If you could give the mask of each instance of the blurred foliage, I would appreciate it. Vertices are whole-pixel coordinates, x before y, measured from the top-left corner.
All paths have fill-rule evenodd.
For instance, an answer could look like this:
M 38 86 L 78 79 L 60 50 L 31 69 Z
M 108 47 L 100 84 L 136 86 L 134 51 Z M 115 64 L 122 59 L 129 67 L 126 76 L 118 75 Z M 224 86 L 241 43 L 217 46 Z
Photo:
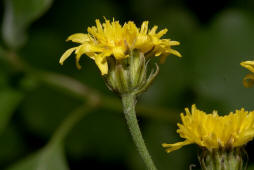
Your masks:
M 49 8 L 51 3 L 52 3 L 52 0 L 21 0 L 23 1 L 17 0 L 5 0 L 5 11 L 3 21 L 3 26 L 2 31 L 3 37 L 8 46 L 12 48 L 17 48 L 21 46 L 25 43 L 26 37 L 26 30 L 29 25 L 40 16 Z
M 5 129 L 5 128 L 9 121 L 12 115 L 12 114 L 22 99 L 23 94 L 19 92 L 12 89 L 4 88 L 3 88 L 0 93 L 0 111 L 1 115 L 0 120 L 0 133 L 2 133 Z
M 30 169 L 39 170 L 54 170 L 59 169 L 64 170 L 68 170 L 67 164 L 65 160 L 65 158 L 63 158 L 64 153 L 62 147 L 58 145 L 50 145 L 41 150 L 37 153 L 34 154 L 13 166 L 12 166 L 6 170 L 26 170 Z
M 177 0 L 127 0 L 119 2 L 115 0 L 95 0 L 91 1 L 81 0 L 70 1 L 64 0 L 5 0 L 0 3 L 0 9 L 2 33 L 0 41 L 0 169 L 13 170 L 54 170 L 109 169 L 136 170 L 145 169 L 128 132 L 121 110 L 121 106 L 116 97 L 106 88 L 98 70 L 92 61 L 85 56 L 81 58 L 82 70 L 76 70 L 73 57 L 67 60 L 64 67 L 59 66 L 58 61 L 61 54 L 72 44 L 65 42 L 66 37 L 73 33 L 86 31 L 87 26 L 94 25 L 94 19 L 103 17 L 119 19 L 121 23 L 128 20 L 134 20 L 138 25 L 144 20 L 149 20 L 152 25 L 157 25 L 161 28 L 168 28 L 167 36 L 182 43 L 177 49 L 183 54 L 183 58 L 179 59 L 174 56 L 169 56 L 165 64 L 160 65 L 160 73 L 152 87 L 140 99 L 139 122 L 147 144 L 153 158 L 159 169 L 174 169 L 181 170 L 188 169 L 191 164 L 199 165 L 196 156 L 197 148 L 192 145 L 167 155 L 161 146 L 162 142 L 172 143 L 181 140 L 175 132 L 179 114 L 184 108 L 196 103 L 199 108 L 209 112 L 216 108 L 222 115 L 238 108 L 244 107 L 249 110 L 254 110 L 252 99 L 254 89 L 247 89 L 242 86 L 242 79 L 248 71 L 240 67 L 240 62 L 254 57 L 254 3 L 250 0 L 242 1 L 238 0 L 226 1 L 206 1 L 206 6 L 203 1 Z M 73 117 L 81 122 L 66 126 L 62 126 L 73 114 L 77 108 L 86 108 L 83 103 L 95 100 L 98 96 L 102 101 L 96 108 L 91 109 L 87 115 Z M 249 170 L 253 169 L 254 155 L 251 151 L 254 147 L 252 141 L 247 148 L 249 156 Z M 60 136 L 58 141 L 54 142 L 57 135 L 68 132 L 73 128 L 64 141 Z M 164 119 L 169 116 L 172 120 Z

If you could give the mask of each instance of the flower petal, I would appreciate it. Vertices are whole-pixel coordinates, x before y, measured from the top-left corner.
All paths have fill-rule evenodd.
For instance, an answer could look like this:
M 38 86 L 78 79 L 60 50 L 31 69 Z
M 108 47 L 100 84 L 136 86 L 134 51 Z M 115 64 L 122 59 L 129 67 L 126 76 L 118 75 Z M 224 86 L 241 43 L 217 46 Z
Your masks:
M 77 43 L 82 43 L 90 41 L 89 35 L 87 34 L 79 33 L 75 33 L 77 34 L 73 34 L 68 37 L 66 41 L 69 41 L 70 40 Z
M 159 32 L 158 32 L 156 36 L 158 37 L 156 38 L 160 38 L 167 33 L 168 29 L 164 29 L 162 30 Z
M 101 75 L 104 75 L 108 73 L 108 64 L 106 60 L 102 57 L 98 55 L 95 57 L 95 62 L 98 67 L 100 70 L 101 71 Z
M 162 147 L 166 148 L 166 152 L 169 153 L 171 152 L 179 149 L 186 145 L 188 145 L 194 143 L 187 140 L 185 140 L 185 141 L 172 144 L 168 144 L 164 143 L 163 142 Z
M 158 26 L 156 25 L 150 30 L 149 35 L 154 35 L 155 34 L 157 29 L 158 29 Z
M 140 33 L 143 34 L 147 34 L 148 28 L 148 21 L 144 21 L 141 26 L 141 28 Z
M 75 53 L 78 54 L 83 55 L 81 54 L 92 53 L 98 52 L 97 53 L 103 52 L 103 49 L 97 46 L 90 43 L 86 43 L 81 45 L 80 45 L 76 51 Z
M 176 41 L 171 41 L 170 40 L 169 45 L 173 46 L 178 45 L 180 45 L 180 42 Z
M 115 58 L 119 60 L 125 58 L 125 48 L 121 46 L 117 47 L 114 47 L 112 50 L 113 54 L 115 57 Z
M 170 53 L 177 56 L 178 57 L 182 57 L 182 55 L 177 51 L 173 49 L 172 50 L 171 48 Z
M 241 62 L 240 64 L 241 66 L 246 68 L 253 73 L 254 73 L 254 61 L 244 61 L 246 62 Z
M 253 86 L 254 84 L 254 75 L 252 72 L 251 74 L 247 74 L 244 78 L 243 81 L 243 85 L 247 88 L 249 88 Z
M 59 61 L 60 64 L 63 65 L 64 61 L 70 56 L 73 51 L 77 49 L 77 47 L 72 47 L 74 48 L 71 48 L 64 52 L 64 53 L 61 57 Z
M 96 25 L 99 33 L 102 33 L 103 32 L 103 28 L 101 24 L 99 19 L 96 19 Z M 105 20 L 107 21 L 106 17 Z
M 135 48 L 138 49 L 144 53 L 148 52 L 149 51 L 153 48 L 153 44 L 151 39 L 152 38 L 146 35 L 139 34 L 136 40 L 135 44 Z
M 76 67 L 80 70 L 82 68 L 79 62 L 81 57 L 81 54 L 77 54 L 76 57 Z

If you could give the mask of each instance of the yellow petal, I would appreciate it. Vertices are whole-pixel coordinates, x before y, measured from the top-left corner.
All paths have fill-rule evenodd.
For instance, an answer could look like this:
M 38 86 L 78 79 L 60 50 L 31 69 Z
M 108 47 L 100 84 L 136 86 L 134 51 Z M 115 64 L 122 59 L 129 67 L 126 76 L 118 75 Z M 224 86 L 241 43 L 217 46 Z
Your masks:
M 170 53 L 179 57 L 182 57 L 182 55 L 177 51 L 173 49 L 172 50 L 171 48 Z
M 98 31 L 99 32 L 103 32 L 103 29 L 99 19 L 96 19 L 96 24 Z M 106 18 L 105 19 L 107 22 Z
M 76 54 L 80 54 L 81 55 L 85 53 L 92 53 L 96 52 L 98 52 L 96 53 L 103 52 L 103 49 L 95 45 L 87 43 L 80 45 L 76 51 Z
M 77 43 L 82 43 L 90 41 L 90 39 L 88 35 L 89 34 L 77 33 L 75 34 L 73 34 L 68 37 L 66 41 L 69 41 L 70 40 Z
M 113 51 L 113 55 L 115 56 L 115 58 L 119 60 L 120 59 L 126 58 L 125 57 L 125 48 L 120 46 L 118 47 L 113 48 L 112 53 Z
M 158 26 L 156 25 L 150 30 L 149 34 L 152 35 L 154 35 L 155 34 L 157 29 L 158 29 Z
M 156 57 L 160 56 L 162 53 L 162 51 L 157 51 L 155 54 Z
M 186 141 L 176 143 L 174 144 L 168 144 L 164 143 L 163 142 L 162 147 L 166 148 L 166 152 L 169 153 L 171 152 L 179 149 L 186 145 L 188 145 L 194 143 L 187 140 L 184 140 Z
M 161 30 L 161 31 L 157 33 L 157 37 L 160 38 L 167 33 L 168 30 L 166 29 L 165 29 Z
M 170 41 L 169 43 L 171 46 L 180 45 L 180 42 L 176 41 Z
M 141 26 L 141 28 L 140 33 L 143 34 L 147 34 L 148 28 L 148 21 L 144 21 Z
M 254 73 L 254 61 L 244 61 L 246 62 L 241 62 L 240 64 L 241 66 L 246 68 L 250 71 Z
M 74 48 L 71 48 L 66 51 L 65 52 L 61 57 L 59 61 L 60 64 L 63 65 L 64 61 L 69 57 L 74 50 L 76 50 L 77 47 L 72 47 Z
M 248 74 L 244 77 L 243 81 L 243 85 L 247 88 L 249 88 L 253 86 L 254 84 L 254 74 Z
M 101 75 L 104 75 L 108 73 L 108 66 L 107 62 L 104 58 L 100 56 L 96 56 L 95 58 L 95 62 L 99 69 L 100 69 L 101 73 Z
M 80 69 L 82 68 L 80 64 L 79 63 L 81 56 L 82 55 L 78 54 L 76 56 L 76 66 L 79 70 Z
M 94 53 L 103 51 L 98 47 L 95 46 L 91 44 L 86 43 L 84 44 L 83 44 L 77 47 L 75 54 L 76 52 L 76 67 L 79 69 L 81 69 L 81 65 L 79 63 L 80 57 L 84 54 L 85 54 L 89 57 L 93 59 L 94 59 L 94 55 L 95 57 Z
M 152 38 L 147 35 L 143 35 L 139 34 L 136 40 L 135 44 L 135 48 L 140 50 L 144 53 L 148 52 L 149 51 L 153 48 L 153 44 L 151 39 Z

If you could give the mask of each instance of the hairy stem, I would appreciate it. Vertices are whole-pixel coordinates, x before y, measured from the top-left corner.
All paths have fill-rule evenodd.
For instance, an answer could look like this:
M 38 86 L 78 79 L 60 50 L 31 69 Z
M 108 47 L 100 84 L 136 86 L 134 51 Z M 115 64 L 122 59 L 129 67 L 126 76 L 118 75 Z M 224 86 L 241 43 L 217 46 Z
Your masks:
M 126 118 L 128 126 L 134 142 L 137 148 L 139 153 L 146 165 L 148 169 L 149 170 L 157 170 L 149 153 L 146 146 L 141 133 L 138 123 L 136 115 L 135 108 L 136 96 L 133 94 L 125 94 L 123 95 L 122 96 L 122 101 L 125 118 Z

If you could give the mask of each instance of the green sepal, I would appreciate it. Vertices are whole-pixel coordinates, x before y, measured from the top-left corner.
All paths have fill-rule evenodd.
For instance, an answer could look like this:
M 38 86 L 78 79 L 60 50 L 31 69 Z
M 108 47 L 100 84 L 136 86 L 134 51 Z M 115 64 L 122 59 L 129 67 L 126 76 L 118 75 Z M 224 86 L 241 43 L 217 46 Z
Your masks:
M 226 148 L 212 149 L 210 150 L 203 148 L 201 154 L 198 156 L 199 160 L 202 170 L 244 170 L 244 157 L 245 153 L 243 148 L 230 148 L 224 149 Z
M 123 94 L 127 94 L 131 93 L 137 95 L 138 95 L 144 92 L 151 84 L 157 75 L 159 71 L 159 67 L 156 63 L 156 69 L 151 71 L 150 75 L 148 77 L 147 75 L 148 69 L 148 64 L 150 60 L 147 59 L 142 52 L 136 51 L 132 51 L 129 56 L 128 58 L 120 60 L 116 60 L 112 56 L 109 60 L 109 71 L 107 75 L 105 77 L 106 83 L 110 90 L 114 91 L 115 92 L 120 95 Z

